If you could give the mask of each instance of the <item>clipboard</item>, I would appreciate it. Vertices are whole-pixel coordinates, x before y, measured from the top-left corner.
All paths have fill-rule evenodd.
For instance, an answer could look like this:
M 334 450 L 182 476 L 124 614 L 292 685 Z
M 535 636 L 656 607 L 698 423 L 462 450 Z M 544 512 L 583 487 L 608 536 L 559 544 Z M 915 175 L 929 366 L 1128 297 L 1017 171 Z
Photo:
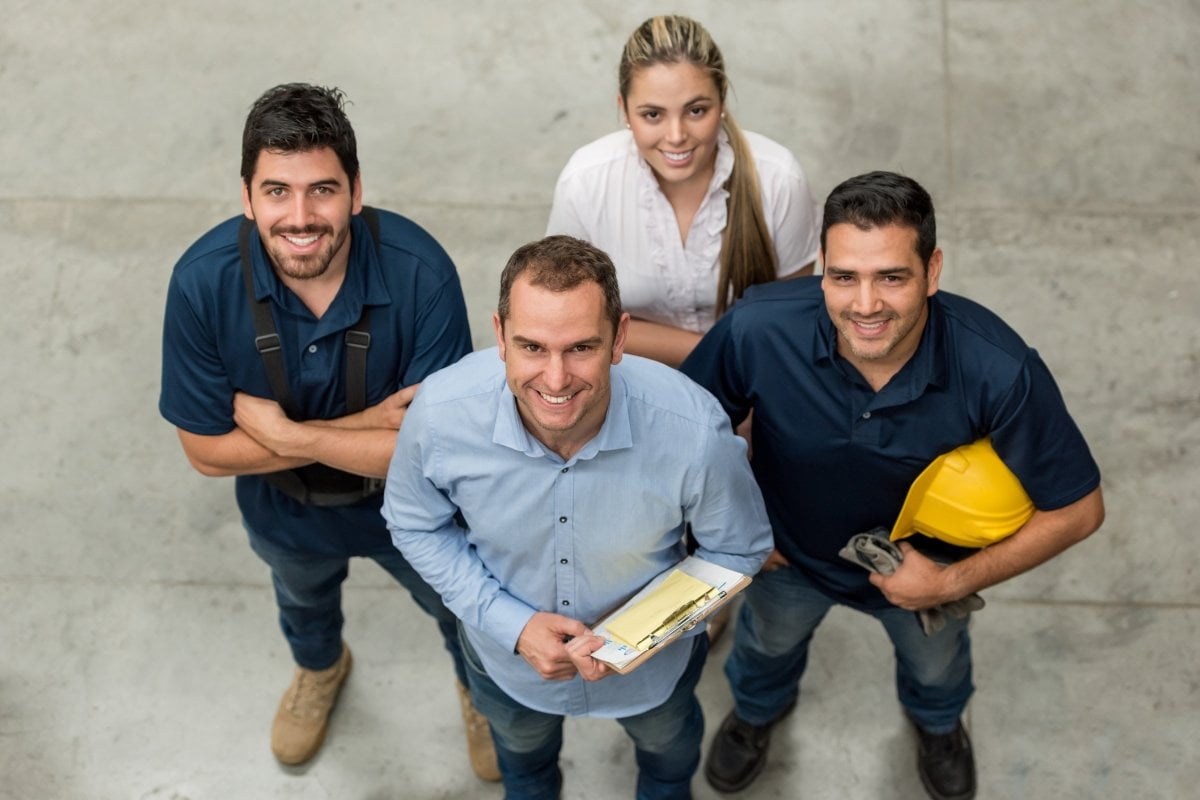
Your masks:
M 605 638 L 605 644 L 590 655 L 605 663 L 619 674 L 628 674 L 724 605 L 751 583 L 751 577 L 706 561 L 695 556 L 689 556 L 682 561 L 659 574 L 625 603 L 593 626 L 593 633 Z M 667 621 L 662 631 L 645 650 L 639 650 L 613 638 L 606 629 L 606 624 L 636 605 L 661 585 L 676 568 L 714 588 L 710 598 L 677 618 Z

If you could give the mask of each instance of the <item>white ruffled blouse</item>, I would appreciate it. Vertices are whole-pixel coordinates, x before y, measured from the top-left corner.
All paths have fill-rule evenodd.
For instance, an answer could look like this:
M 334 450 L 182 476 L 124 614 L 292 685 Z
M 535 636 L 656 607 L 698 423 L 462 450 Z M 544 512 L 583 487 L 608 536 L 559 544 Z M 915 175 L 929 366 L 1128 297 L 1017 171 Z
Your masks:
M 576 150 L 557 181 L 547 234 L 570 234 L 605 249 L 616 265 L 624 308 L 634 317 L 703 333 L 714 324 L 722 233 L 726 225 L 728 191 L 723 187 L 733 170 L 734 155 L 723 130 L 720 134 L 714 171 L 707 194 L 693 218 L 686 242 L 681 242 L 674 213 L 648 164 L 639 156 L 630 131 L 622 129 Z M 761 135 L 745 132 L 757 169 L 766 221 L 776 250 L 779 276 L 790 274 L 816 258 L 819 241 L 820 214 L 802 169 L 788 149 Z

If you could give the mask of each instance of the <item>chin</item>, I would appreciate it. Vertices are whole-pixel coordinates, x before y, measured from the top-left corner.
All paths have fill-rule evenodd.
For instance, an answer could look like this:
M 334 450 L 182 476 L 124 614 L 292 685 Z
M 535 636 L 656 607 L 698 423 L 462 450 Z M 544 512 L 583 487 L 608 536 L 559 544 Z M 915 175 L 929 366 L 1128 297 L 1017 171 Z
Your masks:
M 869 361 L 880 360 L 886 358 L 891 352 L 893 348 L 890 346 L 879 348 L 881 347 L 872 348 L 868 349 L 864 348 L 852 348 L 857 356 L 861 359 Z

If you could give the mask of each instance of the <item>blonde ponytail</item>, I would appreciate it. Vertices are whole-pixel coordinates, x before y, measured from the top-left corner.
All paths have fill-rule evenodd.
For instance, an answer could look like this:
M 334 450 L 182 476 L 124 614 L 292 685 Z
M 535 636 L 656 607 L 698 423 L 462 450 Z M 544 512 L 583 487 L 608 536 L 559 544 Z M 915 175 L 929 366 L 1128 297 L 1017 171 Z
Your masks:
M 777 277 L 777 261 L 762 205 L 760 187 L 753 157 L 745 136 L 727 111 L 722 122 L 734 155 L 734 168 L 726 184 L 729 195 L 727 203 L 727 222 L 722 238 L 716 307 L 718 317 L 752 285 L 771 281 Z M 627 98 L 634 73 L 640 69 L 658 64 L 687 62 L 708 72 L 714 82 L 723 106 L 726 98 L 728 83 L 720 50 L 704 27 L 690 18 L 679 16 L 658 16 L 647 20 L 636 29 L 625 45 L 618 70 L 619 93 Z
M 731 114 L 726 112 L 723 122 L 734 156 L 734 166 L 726 185 L 729 195 L 727 203 L 727 220 L 722 239 L 716 313 L 718 317 L 752 285 L 769 282 L 777 278 L 778 263 L 762 205 L 760 186 L 754 161 L 748 142 Z

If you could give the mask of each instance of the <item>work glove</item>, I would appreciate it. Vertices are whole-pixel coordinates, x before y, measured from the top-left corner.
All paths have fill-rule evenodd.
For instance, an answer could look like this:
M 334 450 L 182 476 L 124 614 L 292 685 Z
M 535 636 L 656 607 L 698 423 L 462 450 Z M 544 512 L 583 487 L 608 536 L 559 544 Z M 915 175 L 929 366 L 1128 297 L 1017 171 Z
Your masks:
M 887 529 L 880 527 L 867 532 L 854 535 L 839 552 L 840 557 L 878 574 L 892 575 L 903 560 L 902 552 L 890 539 Z M 931 636 L 944 628 L 946 623 L 945 614 L 961 619 L 985 606 L 985 601 L 977 594 L 973 593 L 954 601 L 915 612 L 925 636 Z

